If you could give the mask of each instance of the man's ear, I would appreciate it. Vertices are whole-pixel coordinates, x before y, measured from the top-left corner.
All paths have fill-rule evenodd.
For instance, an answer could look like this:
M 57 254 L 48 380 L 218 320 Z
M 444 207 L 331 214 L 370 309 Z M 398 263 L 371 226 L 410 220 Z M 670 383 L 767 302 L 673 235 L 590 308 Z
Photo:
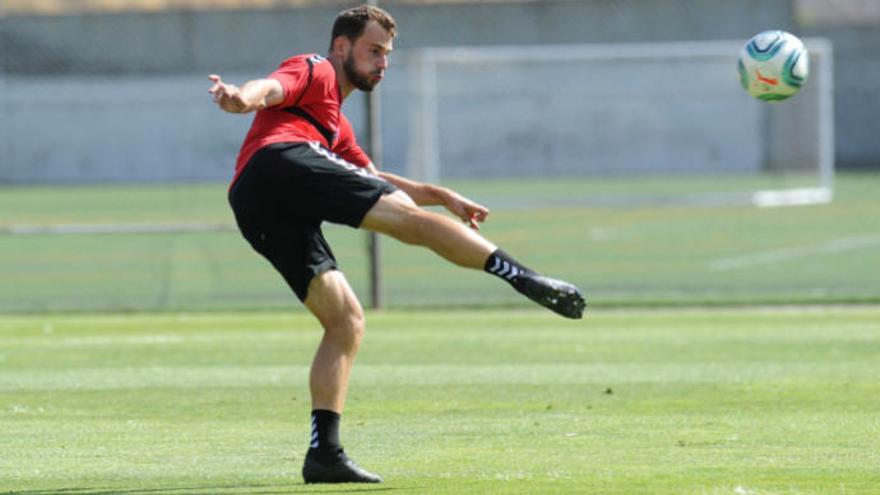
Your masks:
M 337 36 L 333 41 L 331 47 L 331 53 L 340 57 L 344 56 L 348 51 L 351 44 L 350 40 L 345 36 Z

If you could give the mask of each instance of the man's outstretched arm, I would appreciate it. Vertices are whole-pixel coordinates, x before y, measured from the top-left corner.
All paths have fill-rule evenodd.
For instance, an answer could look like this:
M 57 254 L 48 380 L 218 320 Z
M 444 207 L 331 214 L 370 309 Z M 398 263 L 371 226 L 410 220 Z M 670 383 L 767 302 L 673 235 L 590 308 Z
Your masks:
M 470 200 L 450 189 L 432 184 L 418 182 L 386 172 L 380 172 L 371 167 L 372 171 L 382 178 L 393 184 L 408 194 L 417 205 L 424 206 L 442 205 L 468 225 L 475 230 L 479 230 L 478 223 L 485 221 L 489 213 L 489 209 L 477 203 Z
M 279 81 L 274 79 L 260 79 L 249 81 L 240 87 L 232 84 L 224 83 L 219 75 L 213 74 L 208 77 L 213 83 L 209 90 L 215 103 L 223 110 L 232 113 L 247 113 L 276 105 L 282 102 L 284 98 L 284 91 Z

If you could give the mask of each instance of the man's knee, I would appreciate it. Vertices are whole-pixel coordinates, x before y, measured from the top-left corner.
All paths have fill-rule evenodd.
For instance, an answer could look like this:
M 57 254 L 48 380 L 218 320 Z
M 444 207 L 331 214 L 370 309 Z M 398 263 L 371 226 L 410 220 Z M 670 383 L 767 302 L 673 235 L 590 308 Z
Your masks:
M 316 315 L 324 331 L 324 339 L 332 343 L 339 348 L 343 349 L 347 354 L 355 354 L 359 348 L 361 342 L 364 336 L 366 326 L 363 312 L 357 309 L 348 308 L 331 315 Z
M 392 232 L 390 234 L 398 240 L 407 244 L 420 245 L 424 243 L 424 237 L 421 230 L 425 227 L 425 212 L 417 207 L 415 208 L 406 210 L 401 213 L 398 222 L 394 224 Z
M 309 295 L 305 301 L 306 305 L 318 319 L 327 337 L 344 346 L 356 349 L 360 342 L 365 331 L 365 319 L 362 307 L 341 272 L 331 270 L 316 276 L 312 281 L 309 287 Z
M 331 339 L 341 346 L 353 352 L 358 349 L 365 333 L 365 319 L 363 313 L 359 311 L 352 311 L 347 314 L 337 316 L 327 321 L 322 321 L 326 337 Z

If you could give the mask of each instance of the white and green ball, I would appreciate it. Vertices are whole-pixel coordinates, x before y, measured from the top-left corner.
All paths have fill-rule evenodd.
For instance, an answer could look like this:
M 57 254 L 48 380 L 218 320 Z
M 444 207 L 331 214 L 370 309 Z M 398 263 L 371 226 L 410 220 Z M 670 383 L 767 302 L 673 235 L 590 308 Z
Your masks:
M 751 96 L 766 101 L 779 101 L 784 100 L 796 94 L 807 80 L 809 72 L 809 60 L 808 52 L 799 38 L 785 31 L 773 30 L 759 33 L 749 40 L 739 53 L 738 68 L 742 86 Z

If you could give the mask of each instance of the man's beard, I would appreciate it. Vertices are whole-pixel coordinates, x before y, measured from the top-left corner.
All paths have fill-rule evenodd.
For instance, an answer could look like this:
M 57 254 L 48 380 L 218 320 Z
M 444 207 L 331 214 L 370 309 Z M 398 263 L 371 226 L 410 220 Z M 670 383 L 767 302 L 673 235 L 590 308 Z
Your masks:
M 352 54 L 350 53 L 343 63 L 343 68 L 347 78 L 352 85 L 358 89 L 367 92 L 371 92 L 379 81 L 374 82 L 369 75 L 365 75 L 356 71 L 355 66 L 355 62 Z

